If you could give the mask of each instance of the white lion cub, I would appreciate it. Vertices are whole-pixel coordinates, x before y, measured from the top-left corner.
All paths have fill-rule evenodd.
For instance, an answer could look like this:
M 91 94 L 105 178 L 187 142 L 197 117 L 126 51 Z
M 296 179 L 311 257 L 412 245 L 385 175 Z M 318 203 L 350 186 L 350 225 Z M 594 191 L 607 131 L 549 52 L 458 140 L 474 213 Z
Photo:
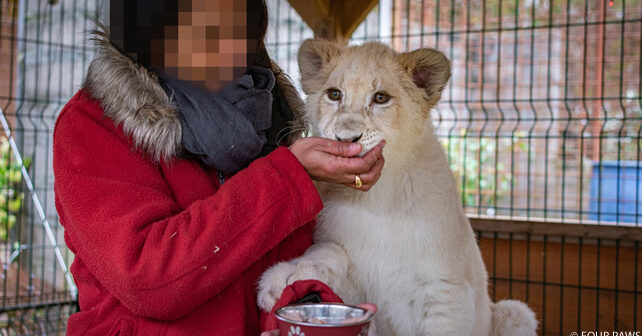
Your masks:
M 269 311 L 286 285 L 300 279 L 317 279 L 329 285 L 348 303 L 373 302 L 379 306 L 376 321 L 377 334 L 388 336 L 437 335 L 536 335 L 537 323 L 534 313 L 522 302 L 510 300 L 492 303 L 487 292 L 487 274 L 471 227 L 460 204 L 456 184 L 431 122 L 430 111 L 439 100 L 450 75 L 450 62 L 441 52 L 431 49 L 422 49 L 398 54 L 385 45 L 374 43 L 342 48 L 323 40 L 307 40 L 301 46 L 298 57 L 303 90 L 308 94 L 305 114 L 314 135 L 332 139 L 344 139 L 361 142 L 364 154 L 382 140 L 386 140 L 385 156 L 386 162 L 380 180 L 366 193 L 338 185 L 318 183 L 325 206 L 319 217 L 314 244 L 302 257 L 275 265 L 264 274 L 259 282 L 258 303 L 262 309 Z

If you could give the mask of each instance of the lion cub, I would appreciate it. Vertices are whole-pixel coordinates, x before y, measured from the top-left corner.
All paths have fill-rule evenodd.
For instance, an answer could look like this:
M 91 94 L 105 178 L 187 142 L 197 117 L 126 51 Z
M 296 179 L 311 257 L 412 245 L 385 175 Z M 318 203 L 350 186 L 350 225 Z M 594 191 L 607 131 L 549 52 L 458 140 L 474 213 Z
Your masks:
M 491 303 L 487 291 L 487 274 L 472 229 L 460 204 L 457 188 L 445 155 L 432 126 L 430 114 L 450 76 L 450 62 L 441 52 L 431 49 L 422 49 L 399 54 L 383 44 L 374 43 L 342 48 L 323 40 L 307 40 L 301 46 L 298 57 L 303 90 L 308 94 L 305 114 L 314 135 L 332 139 L 344 139 L 361 142 L 364 154 L 385 138 L 387 144 L 385 150 L 386 163 L 379 181 L 366 193 L 335 184 L 317 184 L 325 206 L 319 217 L 314 243 L 302 257 L 273 266 L 263 275 L 259 283 L 258 302 L 262 309 L 269 311 L 286 285 L 300 279 L 317 279 L 329 285 L 348 303 L 373 302 L 379 306 L 376 322 L 377 334 L 388 336 L 435 335 L 535 335 L 537 324 L 534 314 L 523 302 L 509 300 Z

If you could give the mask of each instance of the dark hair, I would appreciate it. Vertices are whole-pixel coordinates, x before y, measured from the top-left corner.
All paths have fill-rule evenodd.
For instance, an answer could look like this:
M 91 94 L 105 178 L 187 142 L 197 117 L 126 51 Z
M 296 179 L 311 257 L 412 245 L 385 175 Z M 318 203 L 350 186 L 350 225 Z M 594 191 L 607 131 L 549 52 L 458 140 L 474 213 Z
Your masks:
M 248 65 L 255 64 L 267 68 L 271 68 L 271 62 L 265 47 L 265 37 L 267 32 L 269 20 L 267 4 L 266 4 L 265 0 L 247 0 L 247 23 L 248 38 L 254 39 L 258 42 L 257 47 L 256 54 L 248 54 Z M 256 24 L 252 24 L 250 23 L 256 22 Z
M 155 40 L 164 40 L 164 27 L 178 24 L 177 14 L 179 10 L 180 0 L 111 0 L 110 19 L 110 41 L 125 54 L 141 65 L 151 67 L 152 48 L 150 41 Z M 298 137 L 298 133 L 294 132 L 289 136 L 284 136 L 284 131 L 293 125 L 302 125 L 302 122 L 293 109 L 299 110 L 302 103 L 290 81 L 277 67 L 275 74 L 277 78 L 277 83 L 272 91 L 273 96 L 272 113 L 272 127 L 266 131 L 267 142 L 261 154 L 266 155 L 280 145 L 282 137 L 286 142 L 291 142 Z M 247 33 L 249 38 L 257 41 L 255 53 L 248 53 L 247 65 L 256 65 L 273 70 L 272 63 L 266 49 L 264 41 L 267 31 L 269 20 L 267 5 L 265 0 L 247 0 Z M 154 50 L 153 52 L 162 52 L 162 50 Z M 290 101 L 295 106 L 290 106 Z
M 110 5 L 110 25 L 109 33 L 111 42 L 126 55 L 138 63 L 150 67 L 153 54 L 162 55 L 162 45 L 154 46 L 152 41 L 162 41 L 166 38 L 164 26 L 178 26 L 178 11 L 190 11 L 190 8 L 185 8 L 187 2 L 179 0 L 111 0 Z M 268 25 L 268 12 L 265 0 L 246 0 L 247 26 L 247 35 L 248 41 L 256 41 L 256 45 L 248 45 L 248 66 L 253 64 L 270 68 L 270 62 L 265 49 L 264 40 Z
M 112 0 L 110 3 L 110 12 L 109 33 L 111 42 L 125 54 L 137 62 L 146 66 L 150 66 L 151 62 L 152 48 L 151 41 L 156 40 L 162 40 L 164 37 L 164 26 L 178 25 L 178 6 L 179 0 Z
M 253 37 L 262 42 L 263 42 L 267 31 L 269 19 L 267 5 L 265 0 L 247 0 L 247 9 L 248 17 L 247 15 L 248 29 L 248 36 Z M 254 32 L 250 32 L 251 26 L 258 30 Z M 256 24 L 251 25 L 249 24 L 255 20 L 256 20 Z

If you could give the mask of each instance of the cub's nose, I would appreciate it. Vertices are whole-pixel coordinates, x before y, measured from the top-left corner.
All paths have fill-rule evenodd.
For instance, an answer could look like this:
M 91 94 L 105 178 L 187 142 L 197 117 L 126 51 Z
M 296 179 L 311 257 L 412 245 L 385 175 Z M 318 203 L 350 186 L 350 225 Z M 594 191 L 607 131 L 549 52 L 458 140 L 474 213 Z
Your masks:
M 342 137 L 338 136 L 340 135 L 335 134 L 336 139 L 339 141 L 346 142 L 350 142 L 354 143 L 360 140 L 363 134 L 364 133 L 362 133 L 357 136 L 351 136 L 342 134 Z

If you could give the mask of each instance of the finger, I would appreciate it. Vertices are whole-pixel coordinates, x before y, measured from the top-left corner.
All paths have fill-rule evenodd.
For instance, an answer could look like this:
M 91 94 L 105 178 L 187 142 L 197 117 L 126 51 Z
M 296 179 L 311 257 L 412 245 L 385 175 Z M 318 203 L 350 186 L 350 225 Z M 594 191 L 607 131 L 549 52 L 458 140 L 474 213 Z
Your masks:
M 369 155 L 373 155 L 378 158 L 379 157 L 381 156 L 383 152 L 383 148 L 384 148 L 386 144 L 385 140 L 382 140 L 374 147 L 363 156 L 365 157 Z
M 382 156 L 369 172 L 364 174 L 359 174 L 362 183 L 361 187 L 357 186 L 355 175 L 353 175 L 353 183 L 346 183 L 344 184 L 356 190 L 363 191 L 369 191 L 379 179 L 381 176 L 382 169 L 386 160 Z
M 326 161 L 323 167 L 324 172 L 320 172 L 319 176 L 324 180 L 347 185 L 352 184 L 354 185 L 355 179 L 355 174 L 360 173 L 365 173 L 371 170 L 374 165 L 376 164 L 378 159 L 382 157 L 382 151 L 386 141 L 382 141 L 364 156 L 360 158 L 356 157 L 351 158 L 345 157 L 339 157 L 335 156 Z
M 360 174 L 360 177 L 364 185 L 374 185 L 378 180 L 381 175 L 381 172 L 385 163 L 385 160 L 382 156 L 369 171 L 365 173 Z
M 320 149 L 325 152 L 336 156 L 343 157 L 353 157 L 360 153 L 361 149 L 361 145 L 357 143 L 350 143 L 338 141 L 327 139 L 319 139 L 320 143 Z
M 374 314 L 375 313 L 376 313 L 378 309 L 376 305 L 371 303 L 362 303 L 364 304 L 360 304 L 357 306 L 365 309 Z
M 364 162 L 362 158 L 354 158 L 336 157 L 336 156 L 323 163 L 322 176 L 327 180 L 336 183 L 347 184 L 355 182 L 355 174 L 362 172 L 366 172 L 370 170 L 370 166 L 369 163 Z
M 376 161 L 383 157 L 383 149 L 385 145 L 385 141 L 382 141 L 378 144 L 361 158 L 365 161 L 365 165 L 363 166 L 363 170 L 358 170 L 355 172 L 361 173 L 365 173 L 371 170 L 373 166 L 378 162 Z
M 377 161 L 377 163 L 373 167 L 370 172 L 363 174 L 351 174 L 343 181 L 338 183 L 343 184 L 356 190 L 363 191 L 367 191 L 378 181 L 381 176 L 381 172 L 385 162 L 383 157 Z M 356 175 L 358 175 L 361 182 L 361 186 L 358 185 Z
M 278 330 L 274 330 L 272 331 L 266 331 L 261 333 L 260 336 L 279 336 L 279 332 Z
M 387 143 L 385 140 L 383 140 L 379 142 L 375 147 L 375 148 L 379 147 L 379 148 L 383 149 Z
M 361 183 L 363 184 L 359 187 L 353 182 L 351 183 L 344 183 L 342 184 L 353 189 L 364 192 L 368 191 L 371 189 L 372 185 L 365 184 Z
M 348 177 L 343 181 L 341 181 L 337 182 L 346 186 L 354 189 L 359 190 L 364 186 L 362 180 L 361 187 L 357 187 L 357 182 L 355 176 L 355 174 L 352 174 L 352 177 Z
M 365 173 L 371 170 L 374 165 L 376 164 L 378 159 L 381 155 L 381 147 L 375 147 L 363 157 L 359 158 L 352 158 L 338 157 L 329 164 L 334 165 L 334 171 L 336 175 L 347 174 L 347 178 L 354 180 L 354 174 L 359 173 Z

